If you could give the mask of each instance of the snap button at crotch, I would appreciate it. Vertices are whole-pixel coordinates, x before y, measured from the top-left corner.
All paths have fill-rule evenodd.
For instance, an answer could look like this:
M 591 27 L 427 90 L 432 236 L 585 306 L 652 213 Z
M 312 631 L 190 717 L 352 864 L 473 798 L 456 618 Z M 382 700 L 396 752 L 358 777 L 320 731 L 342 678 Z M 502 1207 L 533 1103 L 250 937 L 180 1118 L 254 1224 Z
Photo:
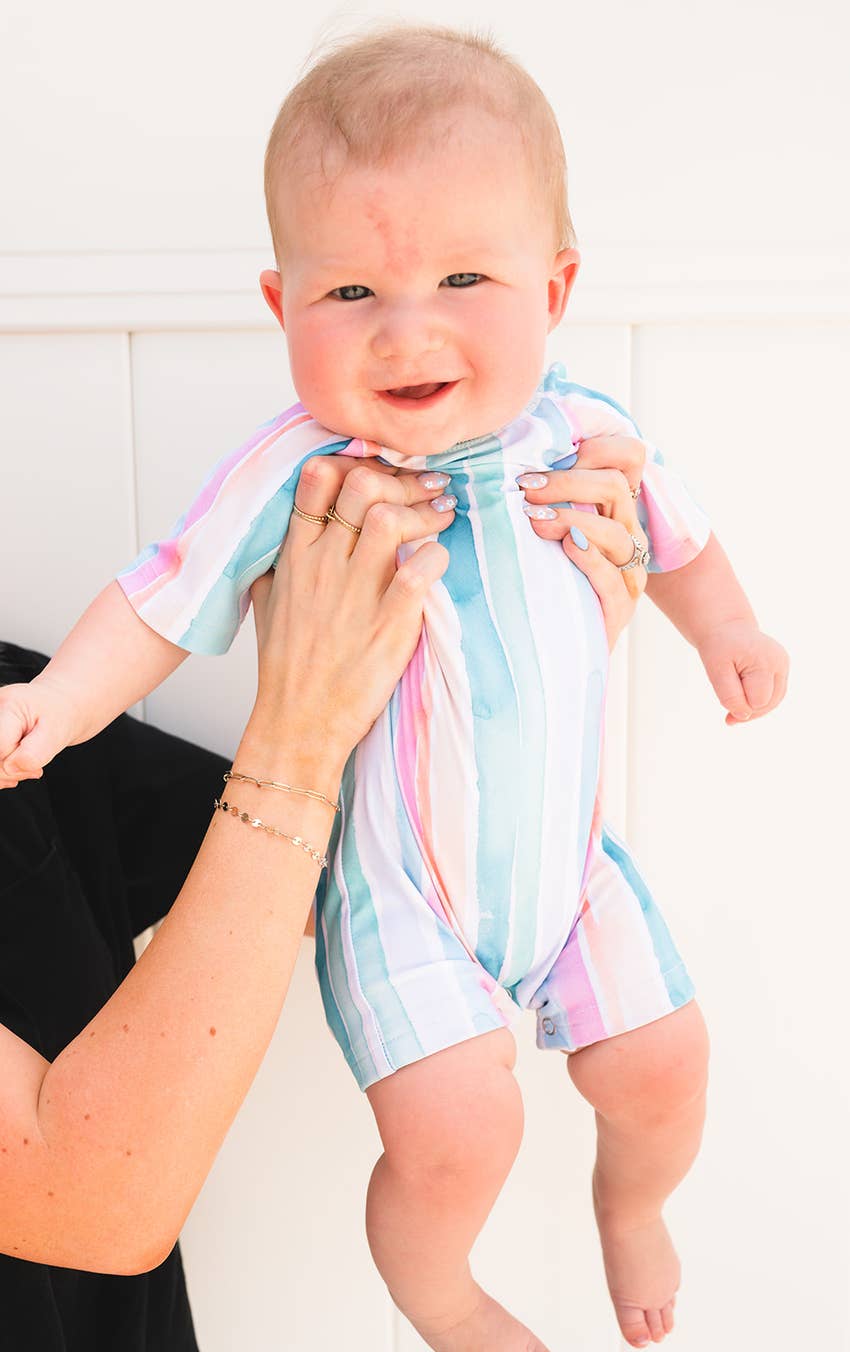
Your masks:
M 547 1035 L 551 1035 L 555 1033 L 555 1023 L 551 1018 L 546 1017 L 542 1019 L 542 1028 Z

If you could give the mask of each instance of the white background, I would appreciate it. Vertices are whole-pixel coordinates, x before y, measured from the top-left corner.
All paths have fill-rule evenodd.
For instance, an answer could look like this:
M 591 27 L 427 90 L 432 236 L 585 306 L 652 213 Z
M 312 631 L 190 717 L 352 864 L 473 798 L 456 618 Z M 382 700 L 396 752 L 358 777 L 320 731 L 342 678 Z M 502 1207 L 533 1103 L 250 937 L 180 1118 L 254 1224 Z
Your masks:
M 694 977 L 713 1040 L 711 1103 L 702 1154 L 667 1210 L 684 1269 L 673 1348 L 686 1352 L 848 1348 L 848 1178 L 846 783 L 847 368 L 850 355 L 850 213 L 845 170 L 847 17 L 839 1 L 723 0 L 698 8 L 667 0 L 432 6 L 427 18 L 486 27 L 527 65 L 554 105 L 568 150 L 572 206 L 585 260 L 573 302 L 550 347 L 576 378 L 624 401 L 708 511 L 766 629 L 790 649 L 793 673 L 787 702 L 765 721 L 729 730 L 696 656 L 647 601 L 617 653 L 609 739 L 610 815 L 634 846 Z M 255 278 L 272 261 L 262 205 L 262 149 L 275 112 L 316 38 L 375 14 L 424 19 L 418 9 L 342 8 L 152 0 L 137 8 L 102 0 L 6 2 L 0 25 L 0 442 L 3 514 L 0 637 L 50 651 L 108 576 L 172 523 L 210 464 L 293 399 L 284 341 L 264 309 Z M 370 1115 L 324 1025 L 306 941 L 284 1016 L 270 1052 L 185 1230 L 184 1252 L 203 1351 L 408 1352 L 420 1345 L 390 1306 L 368 1255 L 361 1219 L 365 1182 L 379 1146 Z M 528 1115 L 523 1152 L 476 1251 L 478 1275 L 558 1352 L 613 1352 L 620 1344 L 604 1285 L 589 1199 L 594 1125 L 558 1057 L 539 1054 L 522 1026 L 519 1069 Z M 226 659 L 191 659 L 146 705 L 151 721 L 229 754 L 250 708 L 254 672 L 250 624 Z

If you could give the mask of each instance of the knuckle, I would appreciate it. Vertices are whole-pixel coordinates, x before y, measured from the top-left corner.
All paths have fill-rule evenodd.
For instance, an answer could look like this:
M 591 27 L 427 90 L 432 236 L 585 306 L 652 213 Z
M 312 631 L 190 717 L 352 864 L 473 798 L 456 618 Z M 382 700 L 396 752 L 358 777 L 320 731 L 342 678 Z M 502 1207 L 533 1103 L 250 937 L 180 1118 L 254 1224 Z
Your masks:
M 300 479 L 309 487 L 321 487 L 328 484 L 335 477 L 332 466 L 327 457 L 315 456 L 307 460 L 301 470 Z
M 397 508 L 392 504 L 382 501 L 374 502 L 368 509 L 364 521 L 364 531 L 368 530 L 370 535 L 375 535 L 381 538 L 396 534 L 397 530 L 398 516 Z
M 381 476 L 376 475 L 367 465 L 357 465 L 348 474 L 346 480 L 346 487 L 361 498 L 372 498 L 378 489 Z
M 425 579 L 418 569 L 401 568 L 396 575 L 396 583 L 402 595 L 411 598 L 419 597 L 425 589 Z
M 627 477 L 623 471 L 619 469 L 612 469 L 608 471 L 608 484 L 612 497 L 621 497 L 630 496 L 630 490 Z

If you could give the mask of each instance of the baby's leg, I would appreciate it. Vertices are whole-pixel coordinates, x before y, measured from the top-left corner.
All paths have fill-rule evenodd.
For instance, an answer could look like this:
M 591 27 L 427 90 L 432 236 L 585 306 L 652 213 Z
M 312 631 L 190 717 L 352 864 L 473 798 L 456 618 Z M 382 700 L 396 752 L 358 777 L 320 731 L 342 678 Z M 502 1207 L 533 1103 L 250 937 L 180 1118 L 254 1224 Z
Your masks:
M 598 1138 L 592 1190 L 609 1288 L 623 1336 L 635 1347 L 662 1340 L 673 1327 L 672 1304 L 679 1281 L 679 1263 L 661 1216 L 662 1204 L 688 1171 L 698 1151 L 704 1121 L 709 1041 L 701 1012 L 694 1000 L 644 1027 L 591 1044 L 568 1056 L 568 1067 L 575 1085 L 595 1108 Z
M 521 1094 L 512 1073 L 516 1055 L 514 1040 L 507 1028 L 485 1033 L 403 1068 L 367 1089 L 385 1149 L 373 1172 L 367 1199 L 367 1231 L 372 1254 L 395 1302 L 433 1350 L 452 1352 L 547 1352 L 541 1342 L 474 1283 L 467 1256 L 510 1170 L 521 1141 L 523 1120 Z

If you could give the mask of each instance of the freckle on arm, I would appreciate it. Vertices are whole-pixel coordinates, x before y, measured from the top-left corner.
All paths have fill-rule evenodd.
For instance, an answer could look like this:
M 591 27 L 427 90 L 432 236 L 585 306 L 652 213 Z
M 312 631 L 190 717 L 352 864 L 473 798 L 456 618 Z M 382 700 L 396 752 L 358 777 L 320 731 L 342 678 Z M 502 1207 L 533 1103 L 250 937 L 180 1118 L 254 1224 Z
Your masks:
M 209 1031 L 210 1035 L 211 1036 L 215 1036 L 217 1031 L 215 1027 L 211 1027 Z

